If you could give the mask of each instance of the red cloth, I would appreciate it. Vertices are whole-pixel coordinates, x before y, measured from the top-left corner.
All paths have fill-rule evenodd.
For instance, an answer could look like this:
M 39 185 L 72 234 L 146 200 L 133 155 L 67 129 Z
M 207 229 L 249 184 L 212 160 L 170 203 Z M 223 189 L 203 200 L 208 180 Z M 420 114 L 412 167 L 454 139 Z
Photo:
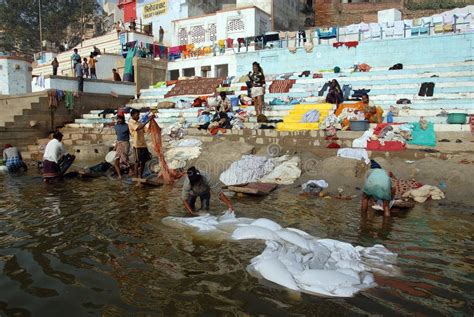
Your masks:
M 228 38 L 226 39 L 227 47 L 228 48 L 233 48 L 233 44 L 234 40 L 232 38 Z
M 352 48 L 350 47 L 356 48 L 358 46 L 359 42 L 357 41 L 348 41 L 350 42 L 345 42 L 344 45 L 348 48 Z
M 398 141 L 385 141 L 383 146 L 378 140 L 369 140 L 367 143 L 367 150 L 378 151 L 402 151 L 406 149 L 406 144 L 402 142 Z M 375 127 L 374 131 L 374 135 L 379 136 L 382 131 L 386 126 L 391 125 L 399 125 L 404 123 L 380 123 Z
M 367 142 L 367 150 L 376 151 L 402 151 L 406 149 L 406 144 L 402 142 L 396 141 L 385 141 L 383 146 L 377 139 L 376 141 L 372 140 L 368 141 Z
M 334 44 L 333 42 L 333 47 L 338 48 L 344 45 L 344 43 L 342 42 L 335 42 Z
M 327 145 L 327 148 L 331 148 L 336 149 L 340 148 L 340 145 L 339 144 L 335 142 L 331 142 L 331 143 Z

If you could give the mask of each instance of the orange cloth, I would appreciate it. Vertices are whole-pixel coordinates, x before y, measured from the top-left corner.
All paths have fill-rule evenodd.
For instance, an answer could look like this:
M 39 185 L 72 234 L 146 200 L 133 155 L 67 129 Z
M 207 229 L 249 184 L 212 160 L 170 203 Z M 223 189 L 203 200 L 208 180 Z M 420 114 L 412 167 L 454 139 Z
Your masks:
M 164 184 L 173 184 L 177 180 L 183 176 L 183 173 L 180 173 L 173 169 L 169 168 L 165 160 L 162 148 L 161 128 L 158 125 L 154 119 L 150 121 L 150 132 L 152 139 L 153 145 L 159 159 L 159 164 L 161 168 L 159 177 L 163 178 Z
M 336 116 L 339 116 L 345 108 L 351 108 L 355 110 L 364 111 L 364 108 L 367 106 L 362 102 L 361 101 L 353 104 L 340 104 L 335 113 Z
M 383 118 L 382 117 L 383 113 L 383 109 L 380 107 L 378 106 L 374 108 L 376 109 L 366 109 L 369 111 L 365 111 L 365 118 L 371 123 L 382 123 Z

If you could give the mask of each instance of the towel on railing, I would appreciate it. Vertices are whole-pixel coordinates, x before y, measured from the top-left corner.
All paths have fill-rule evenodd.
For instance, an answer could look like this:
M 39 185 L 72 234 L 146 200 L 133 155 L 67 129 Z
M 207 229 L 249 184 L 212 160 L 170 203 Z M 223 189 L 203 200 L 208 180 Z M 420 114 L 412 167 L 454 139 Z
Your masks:
M 281 40 L 285 40 L 286 38 L 287 32 L 284 32 L 280 31 L 279 34 L 279 39 Z

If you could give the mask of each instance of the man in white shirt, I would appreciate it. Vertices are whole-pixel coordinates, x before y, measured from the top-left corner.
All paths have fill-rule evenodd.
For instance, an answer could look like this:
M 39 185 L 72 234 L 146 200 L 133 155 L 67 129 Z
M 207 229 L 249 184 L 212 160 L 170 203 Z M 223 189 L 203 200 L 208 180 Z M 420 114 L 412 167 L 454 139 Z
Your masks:
M 53 138 L 46 146 L 43 158 L 43 177 L 46 182 L 49 179 L 63 176 L 66 171 L 72 164 L 75 158 L 75 156 L 68 154 L 62 142 L 61 143 L 63 136 L 61 132 L 56 132 L 53 134 Z

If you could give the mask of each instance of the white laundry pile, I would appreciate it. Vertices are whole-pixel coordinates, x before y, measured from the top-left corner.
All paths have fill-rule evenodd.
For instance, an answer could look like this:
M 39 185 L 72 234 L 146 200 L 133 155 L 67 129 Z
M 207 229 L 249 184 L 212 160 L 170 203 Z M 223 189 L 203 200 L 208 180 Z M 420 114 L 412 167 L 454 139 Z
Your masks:
M 444 194 L 440 189 L 435 186 L 427 185 L 423 185 L 422 187 L 405 192 L 403 195 L 404 198 L 411 198 L 415 201 L 421 203 L 423 203 L 430 198 L 434 200 L 440 200 L 445 198 Z
M 202 234 L 235 240 L 243 240 L 248 239 L 265 240 L 266 248 L 261 254 L 252 259 L 247 269 L 252 275 L 275 283 L 292 290 L 333 297 L 349 297 L 364 289 L 376 286 L 373 273 L 388 275 L 398 275 L 400 270 L 395 266 L 398 256 L 381 245 L 370 247 L 353 246 L 347 243 L 330 239 L 319 239 L 310 235 L 303 231 L 292 228 L 282 228 L 279 224 L 267 219 L 236 218 L 234 213 L 226 213 L 220 217 L 208 215 L 193 218 L 167 217 L 162 220 L 165 224 L 174 227 L 194 229 Z
M 279 184 L 292 184 L 301 175 L 301 171 L 299 167 L 300 159 L 296 157 L 291 158 L 287 155 L 276 158 L 268 158 L 261 156 L 249 155 L 245 155 L 238 161 L 232 163 L 228 170 L 224 171 L 220 176 L 220 181 L 228 186 L 244 184 L 254 182 L 261 182 Z
M 294 157 L 288 160 L 289 156 L 285 156 L 287 155 L 277 158 L 272 158 L 273 164 L 276 166 L 274 170 L 267 174 L 262 178 L 258 181 L 265 183 L 268 183 L 284 185 L 288 185 L 293 184 L 295 180 L 301 176 L 301 171 L 299 167 L 300 161 L 299 157 Z
M 365 163 L 368 164 L 370 163 L 370 160 L 368 156 L 368 152 L 364 149 L 343 148 L 339 149 L 338 148 L 337 155 L 338 157 L 349 158 L 359 160 L 364 160 Z
M 172 141 L 170 144 L 170 149 L 166 151 L 165 155 L 165 159 L 168 164 L 170 168 L 174 169 L 183 168 L 185 167 L 188 161 L 198 158 L 200 156 L 202 143 L 200 140 L 192 139 L 184 139 L 177 141 Z

